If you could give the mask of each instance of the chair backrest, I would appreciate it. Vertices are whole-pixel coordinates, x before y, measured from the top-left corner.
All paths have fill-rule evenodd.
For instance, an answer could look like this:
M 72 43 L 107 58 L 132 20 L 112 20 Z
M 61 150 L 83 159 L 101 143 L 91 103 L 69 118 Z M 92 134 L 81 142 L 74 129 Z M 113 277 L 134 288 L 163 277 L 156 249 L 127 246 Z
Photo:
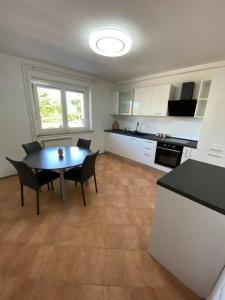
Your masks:
M 30 143 L 24 144 L 22 144 L 22 146 L 26 153 L 28 155 L 35 152 L 39 151 L 43 149 L 39 142 L 37 141 L 35 141 Z
M 87 154 L 86 158 L 85 158 L 81 168 L 81 179 L 83 182 L 87 181 L 90 177 L 94 175 L 95 171 L 95 165 L 96 159 L 99 153 L 99 151 L 96 152 L 88 155 Z
M 39 186 L 38 183 L 36 176 L 33 172 L 31 168 L 21 161 L 16 161 L 6 157 L 7 160 L 14 166 L 18 173 L 19 179 L 21 184 L 29 187 L 33 189 L 37 190 Z
M 79 138 L 77 143 L 77 147 L 83 148 L 86 149 L 90 149 L 91 140 L 87 140 L 85 139 Z

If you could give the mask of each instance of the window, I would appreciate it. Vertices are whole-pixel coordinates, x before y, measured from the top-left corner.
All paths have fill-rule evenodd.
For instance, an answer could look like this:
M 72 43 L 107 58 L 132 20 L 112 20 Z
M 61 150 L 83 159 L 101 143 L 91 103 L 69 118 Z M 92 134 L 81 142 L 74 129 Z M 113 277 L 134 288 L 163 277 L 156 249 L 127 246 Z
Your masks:
M 88 89 L 80 87 L 72 86 L 68 86 L 63 84 L 45 83 L 34 81 L 33 86 L 34 95 L 36 112 L 36 117 L 38 133 L 52 133 L 61 132 L 59 133 L 74 131 L 80 131 L 89 130 L 89 116 Z

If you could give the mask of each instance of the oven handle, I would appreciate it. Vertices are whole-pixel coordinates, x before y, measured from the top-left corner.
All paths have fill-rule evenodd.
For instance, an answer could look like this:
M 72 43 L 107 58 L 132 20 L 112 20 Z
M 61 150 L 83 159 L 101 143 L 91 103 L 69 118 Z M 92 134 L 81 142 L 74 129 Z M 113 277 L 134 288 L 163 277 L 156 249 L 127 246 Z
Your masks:
M 158 146 L 157 145 L 157 149 L 160 149 L 169 151 L 178 153 L 182 153 L 182 151 L 170 149 Z

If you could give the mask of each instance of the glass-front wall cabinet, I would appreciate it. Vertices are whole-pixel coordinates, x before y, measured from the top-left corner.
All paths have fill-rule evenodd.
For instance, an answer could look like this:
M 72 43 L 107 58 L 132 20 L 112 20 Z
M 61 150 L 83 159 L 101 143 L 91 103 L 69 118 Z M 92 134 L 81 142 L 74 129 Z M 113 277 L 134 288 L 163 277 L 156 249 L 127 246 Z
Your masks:
M 119 94 L 119 98 L 118 113 L 124 115 L 131 115 L 132 113 L 133 94 L 133 90 L 129 90 L 131 91 L 120 91 Z

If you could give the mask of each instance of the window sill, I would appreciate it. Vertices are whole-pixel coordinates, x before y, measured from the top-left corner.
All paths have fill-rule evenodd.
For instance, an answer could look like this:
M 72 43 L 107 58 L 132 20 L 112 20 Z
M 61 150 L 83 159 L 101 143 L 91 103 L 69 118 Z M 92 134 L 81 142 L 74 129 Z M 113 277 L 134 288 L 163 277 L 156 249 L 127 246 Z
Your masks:
M 57 136 L 71 135 L 82 134 L 88 133 L 92 133 L 95 131 L 91 130 L 84 130 L 86 131 L 81 131 L 65 132 L 49 133 L 44 133 L 36 134 L 36 137 L 42 137 Z

